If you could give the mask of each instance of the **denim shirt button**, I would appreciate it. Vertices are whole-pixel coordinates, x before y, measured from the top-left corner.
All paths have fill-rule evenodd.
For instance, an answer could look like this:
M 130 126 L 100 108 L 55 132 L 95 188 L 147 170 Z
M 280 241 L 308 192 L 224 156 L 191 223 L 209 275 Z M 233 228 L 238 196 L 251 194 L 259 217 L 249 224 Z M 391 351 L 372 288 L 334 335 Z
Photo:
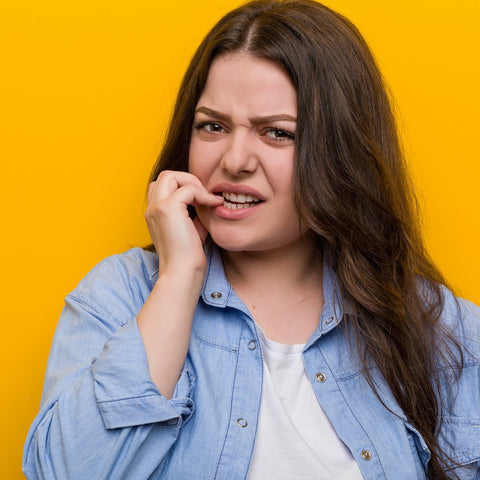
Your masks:
M 218 299 L 222 297 L 222 294 L 219 292 L 212 292 L 210 296 L 215 299 Z
M 366 461 L 370 461 L 372 458 L 372 454 L 367 450 L 362 450 L 361 453 L 361 457 Z
M 328 325 L 334 321 L 334 317 L 332 316 L 331 316 L 325 321 L 325 325 Z
M 237 423 L 240 427 L 244 428 L 247 427 L 248 424 L 246 420 L 242 418 L 238 418 L 240 419 L 237 419 Z
M 251 340 L 248 344 L 248 349 L 252 351 L 256 349 L 257 347 L 257 342 L 255 340 Z
M 320 372 L 316 374 L 316 380 L 321 383 L 323 383 L 325 382 L 327 378 L 325 374 L 322 372 Z

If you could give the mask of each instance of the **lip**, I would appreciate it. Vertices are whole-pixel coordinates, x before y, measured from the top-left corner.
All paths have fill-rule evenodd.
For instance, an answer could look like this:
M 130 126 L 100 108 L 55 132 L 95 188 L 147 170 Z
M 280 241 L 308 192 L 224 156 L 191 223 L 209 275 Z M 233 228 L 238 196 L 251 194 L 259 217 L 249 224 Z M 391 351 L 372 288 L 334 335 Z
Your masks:
M 214 213 L 219 217 L 226 220 L 241 220 L 246 218 L 252 215 L 260 209 L 263 205 L 263 203 L 259 203 L 251 207 L 239 209 L 232 209 L 225 207 L 222 205 L 218 206 L 213 209 Z
M 212 189 L 212 193 L 217 194 L 223 192 L 251 195 L 257 198 L 262 201 L 266 200 L 264 196 L 260 192 L 253 188 L 247 185 L 226 183 L 222 183 L 217 185 Z

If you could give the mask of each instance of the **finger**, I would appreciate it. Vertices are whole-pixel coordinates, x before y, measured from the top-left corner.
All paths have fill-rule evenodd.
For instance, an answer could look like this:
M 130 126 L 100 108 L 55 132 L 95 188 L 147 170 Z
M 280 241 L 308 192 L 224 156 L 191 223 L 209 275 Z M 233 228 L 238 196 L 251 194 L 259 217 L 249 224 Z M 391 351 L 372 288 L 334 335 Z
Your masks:
M 199 187 L 195 185 L 184 185 L 172 193 L 170 197 L 173 202 L 187 205 L 215 207 L 221 205 L 223 202 L 223 197 L 209 193 L 203 186 Z
M 156 181 L 151 183 L 149 189 L 152 189 L 148 193 L 159 198 L 165 198 L 179 188 L 185 185 L 195 185 L 200 188 L 204 188 L 204 187 L 200 180 L 195 176 L 187 172 L 177 171 L 162 171 L 159 175 Z

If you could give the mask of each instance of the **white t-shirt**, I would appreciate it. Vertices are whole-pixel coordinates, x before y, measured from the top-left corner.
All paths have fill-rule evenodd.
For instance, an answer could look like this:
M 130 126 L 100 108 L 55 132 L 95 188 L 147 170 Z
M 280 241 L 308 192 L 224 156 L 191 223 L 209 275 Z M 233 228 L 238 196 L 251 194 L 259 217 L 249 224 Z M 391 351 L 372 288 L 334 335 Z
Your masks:
M 363 480 L 357 464 L 347 447 L 338 436 L 316 398 L 304 368 L 302 353 L 304 345 L 292 345 L 276 343 L 266 337 L 258 326 L 265 364 L 262 396 L 257 435 L 248 477 L 248 480 Z

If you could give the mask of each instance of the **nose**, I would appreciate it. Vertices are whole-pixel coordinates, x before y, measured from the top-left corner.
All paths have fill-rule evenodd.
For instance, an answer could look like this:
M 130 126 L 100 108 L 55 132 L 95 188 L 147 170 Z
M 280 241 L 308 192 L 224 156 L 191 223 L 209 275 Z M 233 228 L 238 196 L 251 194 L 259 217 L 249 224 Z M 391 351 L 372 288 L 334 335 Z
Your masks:
M 258 158 L 253 147 L 253 141 L 249 140 L 249 132 L 239 130 L 231 134 L 222 156 L 221 163 L 221 167 L 227 172 L 233 176 L 246 176 L 254 172 L 258 166 Z

